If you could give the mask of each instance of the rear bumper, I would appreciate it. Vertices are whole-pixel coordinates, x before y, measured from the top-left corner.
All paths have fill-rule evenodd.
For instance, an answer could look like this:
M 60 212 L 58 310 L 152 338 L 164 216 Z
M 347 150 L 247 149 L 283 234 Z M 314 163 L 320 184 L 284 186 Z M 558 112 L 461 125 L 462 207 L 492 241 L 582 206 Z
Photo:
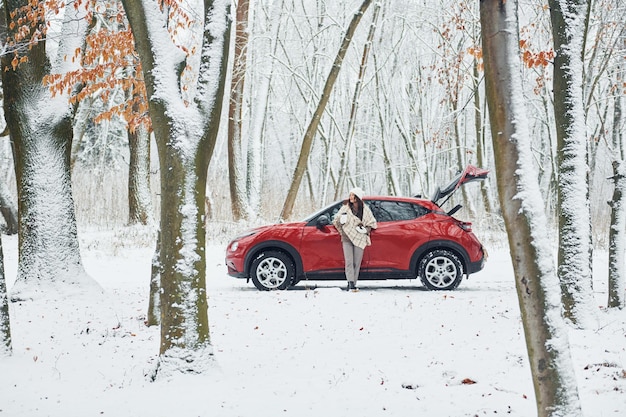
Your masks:
M 482 248 L 483 256 L 478 261 L 469 263 L 468 268 L 467 275 L 472 274 L 478 272 L 484 268 L 484 265 L 488 257 L 487 251 L 484 247 Z

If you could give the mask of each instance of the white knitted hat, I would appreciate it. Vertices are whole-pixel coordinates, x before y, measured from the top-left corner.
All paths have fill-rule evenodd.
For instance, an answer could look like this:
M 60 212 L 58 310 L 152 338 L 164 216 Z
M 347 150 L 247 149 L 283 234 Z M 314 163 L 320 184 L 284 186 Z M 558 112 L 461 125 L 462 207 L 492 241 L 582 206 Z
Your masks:
M 352 193 L 360 199 L 362 200 L 364 196 L 364 191 L 359 187 L 355 187 L 350 190 L 350 193 Z

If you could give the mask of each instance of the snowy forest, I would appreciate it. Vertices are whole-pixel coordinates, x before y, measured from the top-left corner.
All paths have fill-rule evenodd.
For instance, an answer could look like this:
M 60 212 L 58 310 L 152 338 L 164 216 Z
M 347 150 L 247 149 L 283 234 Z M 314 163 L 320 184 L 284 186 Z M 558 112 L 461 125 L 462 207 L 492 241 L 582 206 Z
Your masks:
M 484 0 L 471 2 L 443 0 L 0 0 L 0 43 L 2 74 L 0 133 L 0 203 L 4 239 L 17 238 L 17 275 L 8 290 L 3 266 L 0 270 L 0 357 L 12 357 L 13 306 L 69 294 L 78 299 L 103 290 L 84 268 L 81 235 L 128 228 L 128 246 L 138 239 L 154 253 L 147 276 L 146 324 L 158 329 L 158 359 L 150 378 L 156 381 L 178 374 L 210 374 L 213 351 L 210 330 L 208 246 L 221 243 L 252 226 L 297 219 L 344 197 L 350 188 L 360 186 L 370 195 L 428 196 L 469 164 L 490 170 L 490 179 L 455 195 L 486 247 L 508 247 L 538 416 L 583 416 L 569 348 L 568 332 L 592 328 L 595 315 L 593 253 L 607 252 L 604 308 L 622 313 L 626 303 L 626 114 L 626 4 L 620 0 Z

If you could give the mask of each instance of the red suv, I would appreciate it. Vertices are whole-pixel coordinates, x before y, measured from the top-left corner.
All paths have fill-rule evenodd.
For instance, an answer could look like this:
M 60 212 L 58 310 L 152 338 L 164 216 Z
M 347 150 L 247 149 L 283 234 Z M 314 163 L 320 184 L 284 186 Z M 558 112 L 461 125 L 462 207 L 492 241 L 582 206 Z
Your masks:
M 460 221 L 451 216 L 462 206 L 457 206 L 446 214 L 436 202 L 450 195 L 464 183 L 486 178 L 488 171 L 470 165 L 443 189 L 437 189 L 432 199 L 382 196 L 370 196 L 363 199 L 370 208 L 378 223 L 378 228 L 372 231 L 371 237 L 372 245 L 365 248 L 359 279 L 413 279 L 419 277 L 424 286 L 432 290 L 453 290 L 460 284 L 462 277 L 480 271 L 487 257 L 486 251 L 472 232 L 471 223 Z M 237 237 L 228 244 L 226 251 L 226 262 L 229 276 L 251 280 L 259 290 L 285 289 L 303 280 L 345 280 L 343 253 L 339 234 L 332 224 L 332 219 L 342 205 L 340 200 L 298 222 L 276 224 L 253 229 Z

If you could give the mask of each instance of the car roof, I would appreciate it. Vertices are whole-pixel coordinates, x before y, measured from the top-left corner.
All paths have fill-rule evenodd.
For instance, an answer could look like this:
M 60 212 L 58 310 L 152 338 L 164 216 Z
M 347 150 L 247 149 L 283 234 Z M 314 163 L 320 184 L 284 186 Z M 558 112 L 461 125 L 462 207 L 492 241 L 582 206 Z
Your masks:
M 363 199 L 365 201 L 371 200 L 394 201 L 401 201 L 414 203 L 417 202 L 430 202 L 430 200 L 419 197 L 394 196 L 373 195 L 371 196 L 364 196 Z
M 441 210 L 439 206 L 434 202 L 428 199 L 420 197 L 393 196 L 364 196 L 363 200 L 366 201 L 376 200 L 377 201 L 383 201 L 404 202 L 414 204 L 419 204 L 430 210 Z
M 439 206 L 434 203 L 428 199 L 417 197 L 396 196 L 382 195 L 368 195 L 363 197 L 363 201 L 389 201 L 398 202 L 417 203 L 422 205 L 429 209 L 434 210 L 440 210 Z M 303 221 L 308 222 L 315 218 L 326 211 L 329 208 L 337 204 L 341 204 L 344 200 L 339 200 L 334 202 L 327 205 L 306 217 Z

